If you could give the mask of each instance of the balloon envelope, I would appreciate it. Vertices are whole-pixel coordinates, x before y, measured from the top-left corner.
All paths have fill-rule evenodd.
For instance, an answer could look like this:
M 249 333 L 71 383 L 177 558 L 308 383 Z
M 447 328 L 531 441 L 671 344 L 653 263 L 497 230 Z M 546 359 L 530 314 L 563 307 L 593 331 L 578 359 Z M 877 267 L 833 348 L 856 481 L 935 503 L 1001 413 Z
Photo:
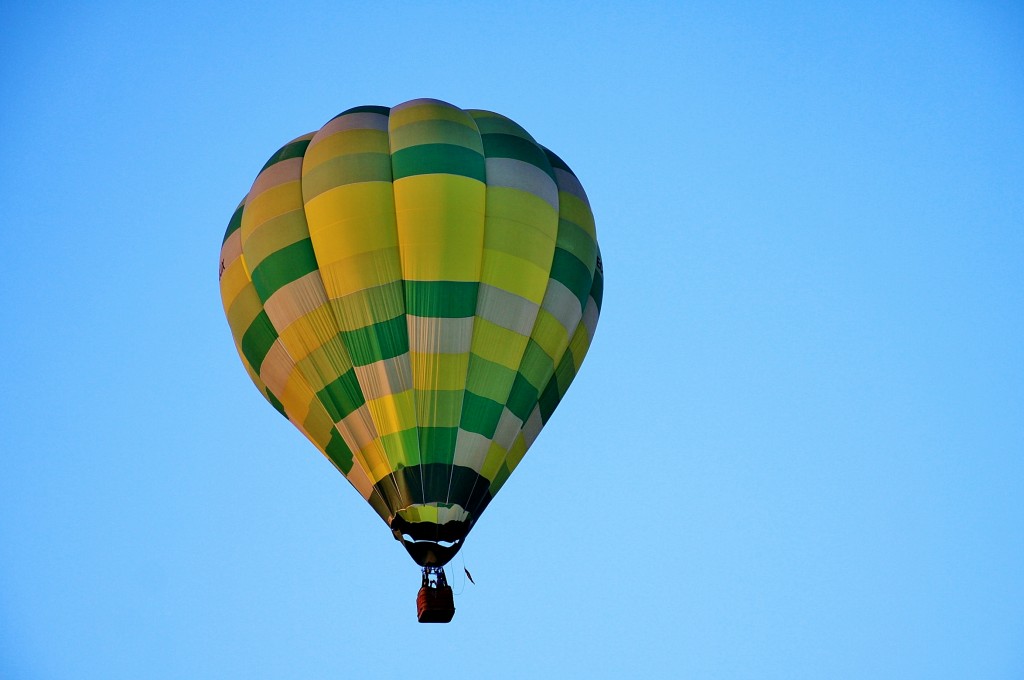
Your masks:
M 460 109 L 441 101 L 420 99 L 391 108 L 367 106 L 347 110 L 316 131 L 289 142 L 270 158 L 230 220 L 221 251 L 220 285 L 224 307 L 241 360 L 261 394 L 314 444 L 353 485 L 421 565 L 443 565 L 459 550 L 465 537 L 537 437 L 577 373 L 594 335 L 601 303 L 603 276 L 592 212 L 582 186 L 565 163 L 510 120 L 492 112 Z

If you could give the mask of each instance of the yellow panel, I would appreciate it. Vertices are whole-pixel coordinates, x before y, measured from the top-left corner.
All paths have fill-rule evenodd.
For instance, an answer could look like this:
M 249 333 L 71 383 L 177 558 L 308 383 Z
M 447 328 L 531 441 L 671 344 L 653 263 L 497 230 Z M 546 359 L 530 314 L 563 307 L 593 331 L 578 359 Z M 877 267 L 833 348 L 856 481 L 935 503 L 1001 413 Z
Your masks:
M 589 349 L 590 343 L 589 335 L 585 326 L 580 325 L 570 341 L 569 350 L 572 355 L 574 367 L 578 371 Z
M 481 279 L 491 285 L 520 296 L 538 305 L 542 303 L 549 276 L 549 272 L 528 261 L 503 252 L 487 249 L 485 255 Z
M 252 283 L 243 261 L 239 258 L 229 265 L 224 271 L 221 276 L 220 283 L 222 299 L 224 303 L 225 309 L 229 309 L 242 291 Z
M 477 317 L 475 321 L 473 333 L 473 353 L 483 358 L 507 367 L 513 371 L 517 371 L 529 339 L 525 336 L 519 334 L 499 326 L 485 319 Z
M 588 232 L 590 236 L 596 239 L 596 230 L 592 213 L 588 206 L 580 199 L 576 196 L 567 192 L 559 191 L 560 215 L 564 218 L 578 225 Z
M 312 403 L 318 404 L 320 410 L 324 410 L 315 397 L 301 372 L 294 369 L 289 375 L 283 391 L 280 393 L 274 392 L 285 406 L 290 418 L 302 423 L 304 428 L 309 420 L 309 411 Z M 325 410 L 325 416 L 330 419 Z
M 320 272 L 328 298 L 336 299 L 371 288 L 402 280 L 402 274 L 399 264 L 398 247 L 389 249 L 364 253 L 343 260 L 320 266 Z
M 250 285 L 241 291 L 227 311 L 228 322 L 234 336 L 240 341 L 252 322 L 260 313 L 263 309 L 262 303 L 251 285 Z
M 503 252 L 531 262 L 546 272 L 550 270 L 556 245 L 554 230 L 545 233 L 521 222 L 487 213 L 487 233 L 484 244 L 486 249 Z
M 374 439 L 362 449 L 354 449 L 350 443 L 349 448 L 353 452 L 352 456 L 353 468 L 358 467 L 365 476 L 374 484 L 392 473 L 392 469 L 380 439 Z M 339 427 L 339 432 L 345 433 Z
M 538 232 L 552 242 L 557 238 L 558 212 L 546 201 L 531 193 L 514 188 L 495 186 L 489 186 L 487 190 L 486 210 L 489 221 L 493 216 L 517 222 L 520 230 L 525 227 Z
M 432 281 L 478 281 L 484 229 L 485 185 L 471 178 L 442 174 L 426 174 L 404 178 L 394 182 L 396 211 L 404 277 L 409 280 Z
M 429 522 L 434 524 L 438 524 L 438 509 L 436 504 L 420 504 L 410 506 L 400 510 L 398 514 L 408 521 L 413 522 Z
M 306 381 L 280 343 L 274 344 L 264 360 L 261 368 L 260 377 L 281 403 L 288 418 L 301 429 L 306 419 L 310 401 L 313 395 Z
M 379 437 L 417 427 L 412 389 L 393 395 L 388 395 L 367 401 L 367 406 L 370 411 Z
M 245 200 L 247 204 L 274 187 L 297 181 L 301 175 L 302 161 L 301 157 L 292 157 L 272 164 L 261 170 L 253 184 L 250 188 Z
M 499 445 L 492 441 L 489 448 L 485 459 L 480 471 L 481 476 L 490 481 L 494 480 L 506 457 L 506 450 L 500 447 Z
M 475 122 L 467 113 L 453 106 L 440 103 L 423 103 L 407 107 L 392 109 L 390 113 L 389 126 L 392 129 L 411 123 L 424 120 L 439 119 L 452 121 L 476 129 Z
M 270 188 L 258 195 L 247 200 L 245 209 L 243 213 L 241 226 L 243 243 L 249 238 L 255 228 L 273 218 L 301 207 L 302 202 L 301 186 L 299 180 L 282 183 Z
M 320 330 L 325 325 L 334 323 L 329 307 L 324 305 L 295 321 L 286 328 L 279 332 L 279 338 L 295 361 L 298 362 L 323 345 L 326 339 Z
M 414 441 L 410 441 L 409 437 L 415 439 L 415 427 L 405 429 L 406 437 L 399 436 L 382 439 L 382 445 L 387 455 L 387 461 L 393 471 L 407 466 L 418 464 L 419 460 L 418 444 Z
M 535 326 L 532 332 L 532 336 L 536 343 L 555 361 L 561 356 L 568 344 L 569 338 L 566 330 L 558 320 L 546 310 L 542 308 L 539 312 Z
M 301 370 L 312 391 L 317 392 L 352 368 L 351 363 L 339 337 L 335 337 L 329 340 L 322 346 L 313 350 L 306 356 L 296 361 Z
M 407 520 L 413 522 L 428 522 L 436 524 L 442 524 L 452 521 L 465 521 L 468 517 L 467 511 L 457 504 L 450 504 L 436 503 L 410 505 L 397 513 Z
M 254 269 L 268 256 L 289 245 L 309 237 L 309 233 L 301 203 L 292 210 L 284 213 L 262 224 L 256 226 L 249 234 L 244 243 L 244 251 L 247 265 Z
M 307 407 L 307 414 L 303 422 L 304 429 L 308 432 L 314 442 L 323 450 L 329 442 L 331 432 L 334 428 L 334 424 L 331 419 L 329 414 L 314 394 L 309 401 Z
M 348 331 L 361 328 L 392 319 L 404 314 L 404 299 L 401 285 L 396 284 L 387 289 L 375 288 L 372 292 L 368 289 L 353 294 L 332 298 L 329 302 L 336 319 L 340 319 L 339 328 Z
M 521 461 L 528 449 L 523 434 L 519 432 L 513 444 L 510 448 L 506 459 L 506 463 L 510 471 L 514 470 Z
M 413 373 L 413 388 L 420 390 L 457 390 L 465 388 L 465 380 L 469 359 L 469 353 L 451 354 L 423 354 L 410 352 L 410 362 L 412 366 L 417 367 L 430 366 L 431 371 L 418 370 Z
M 337 187 L 320 194 L 309 201 L 304 207 L 312 240 L 320 266 L 351 257 L 357 254 L 394 247 L 398 244 L 393 201 L 392 186 L 391 182 L 361 182 Z
M 380 440 L 375 440 L 358 454 L 365 463 L 365 470 L 372 481 L 376 484 L 393 472 L 393 468 L 389 462 Z
M 381 153 L 386 154 L 390 152 L 387 132 L 383 130 L 369 129 L 347 129 L 318 139 L 309 146 L 303 157 L 303 175 L 327 160 L 340 156 L 359 153 Z

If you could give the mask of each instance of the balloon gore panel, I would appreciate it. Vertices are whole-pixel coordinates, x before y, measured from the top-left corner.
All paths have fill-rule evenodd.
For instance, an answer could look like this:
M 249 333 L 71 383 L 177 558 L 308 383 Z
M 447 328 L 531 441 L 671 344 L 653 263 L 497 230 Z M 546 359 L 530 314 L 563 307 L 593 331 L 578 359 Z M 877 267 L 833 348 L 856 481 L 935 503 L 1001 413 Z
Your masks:
M 461 109 L 437 100 L 419 98 L 394 107 L 362 106 L 342 112 L 317 131 L 290 141 L 270 157 L 230 220 L 221 249 L 220 286 L 224 307 L 241 361 L 260 393 L 315 445 L 369 503 L 420 566 L 440 566 L 449 561 L 554 412 L 577 373 L 593 339 L 603 295 L 603 273 L 592 212 L 580 182 L 565 163 L 514 122 L 494 112 Z

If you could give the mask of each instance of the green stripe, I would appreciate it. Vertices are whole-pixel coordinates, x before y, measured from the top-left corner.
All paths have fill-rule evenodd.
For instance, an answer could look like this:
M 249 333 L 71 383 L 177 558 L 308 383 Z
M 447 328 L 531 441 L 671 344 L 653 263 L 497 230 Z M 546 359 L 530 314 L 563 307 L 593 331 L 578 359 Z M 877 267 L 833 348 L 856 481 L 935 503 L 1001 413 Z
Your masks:
M 463 508 L 480 510 L 490 502 L 489 486 L 491 481 L 470 468 L 464 466 L 433 463 L 405 467 L 377 483 L 374 488 L 387 500 L 390 507 L 400 508 L 403 504 L 442 503 L 459 503 Z M 401 488 L 403 497 L 399 497 L 395 489 L 396 484 Z
M 230 220 L 222 242 L 222 244 L 227 241 L 230 236 L 241 227 L 241 223 L 245 205 L 243 200 L 235 210 Z
M 464 395 L 463 408 L 461 417 L 460 426 L 463 430 L 480 434 L 488 438 L 493 438 L 499 420 L 504 407 L 502 404 L 467 390 Z
M 350 369 L 320 390 L 317 394 L 318 399 L 335 423 L 340 421 L 366 402 L 358 383 L 354 370 Z
M 350 331 L 343 331 L 341 335 L 354 365 L 363 366 L 405 354 L 409 349 L 406 316 L 400 315 L 395 318 Z
M 416 427 L 380 436 L 380 442 L 385 451 L 389 463 L 394 471 L 398 472 L 407 464 L 413 461 L 418 453 L 418 442 Z M 411 490 L 403 489 L 403 494 L 408 495 Z
M 603 273 L 603 264 L 599 254 L 594 275 L 593 283 L 591 289 L 590 296 L 594 299 L 599 312 L 601 308 L 603 299 L 604 278 Z
M 482 134 L 485 156 L 489 158 L 508 158 L 522 161 L 538 167 L 555 180 L 555 175 L 551 165 L 542 149 L 534 143 L 524 138 L 508 134 Z
M 325 452 L 328 456 L 339 468 L 346 476 L 353 466 L 353 455 L 351 450 L 336 429 L 332 429 L 329 442 L 325 448 Z
M 508 399 L 507 408 L 517 417 L 525 423 L 538 400 L 538 390 L 521 374 L 517 374 L 516 379 L 514 383 Z
M 481 134 L 508 134 L 520 137 L 528 140 L 535 141 L 532 137 L 526 130 L 510 119 L 498 114 L 476 110 L 466 110 L 473 118 Z
M 557 369 L 542 392 L 538 401 L 542 421 L 546 423 L 566 393 L 576 374 L 576 370 L 571 352 L 567 351 L 563 356 Z
M 497 401 L 503 402 L 507 396 L 507 386 L 511 384 L 515 377 L 516 371 L 496 362 L 484 358 L 471 352 L 467 378 L 466 390 L 480 396 Z
M 595 262 L 597 255 L 597 244 L 592 235 L 576 223 L 561 217 L 559 217 L 556 247 L 561 248 L 576 256 L 583 264 Z
M 549 149 L 542 147 L 552 167 L 561 169 L 574 175 L 569 167 L 562 159 Z
M 528 343 L 518 372 L 507 402 L 508 409 L 519 418 L 525 422 L 532 410 L 539 400 L 541 388 L 546 385 L 554 372 L 554 362 L 535 341 L 531 338 Z
M 538 404 L 542 422 L 547 422 L 561 400 L 562 396 L 557 386 L 557 383 L 553 378 L 539 397 Z
M 271 295 L 283 286 L 318 269 L 317 263 L 310 239 L 306 238 L 289 245 L 267 256 L 252 272 L 252 279 L 254 287 L 261 300 L 267 301 Z
M 421 455 L 421 460 L 426 463 L 442 463 L 451 464 L 454 458 L 456 439 L 458 427 L 429 427 L 421 426 L 418 428 L 419 448 Z
M 390 108 L 388 107 L 372 105 L 366 105 L 364 106 L 359 106 L 348 109 L 339 114 L 335 118 L 348 114 L 361 113 L 374 113 L 387 116 L 390 112 Z
M 252 322 L 243 335 L 241 343 L 242 352 L 253 369 L 258 373 L 265 358 L 278 336 L 265 311 L 261 310 Z
M 465 147 L 451 144 L 422 144 L 397 151 L 392 156 L 393 177 L 396 181 L 402 178 L 415 175 L 441 173 L 463 176 L 485 182 L 485 161 L 481 154 Z
M 527 343 L 517 376 L 525 379 L 539 392 L 547 382 L 554 371 L 554 361 L 532 337 Z
M 270 404 L 283 416 L 288 417 L 283 404 L 269 388 L 265 390 L 264 394 Z
M 405 284 L 407 314 L 420 317 L 445 318 L 465 318 L 474 316 L 476 311 L 479 282 L 425 281 L 407 280 Z
M 429 424 L 440 427 L 457 427 L 461 413 L 464 389 L 414 389 L 415 408 L 418 422 L 422 424 Z
M 511 474 L 507 459 L 495 474 L 495 478 L 490 485 L 489 489 L 491 496 L 495 495 L 509 478 Z
M 261 172 L 271 166 L 279 162 L 292 158 L 303 157 L 311 140 L 307 139 L 288 143 L 271 156 L 261 170 Z
M 560 248 L 556 248 L 553 259 L 550 277 L 566 286 L 580 302 L 582 308 L 584 308 L 592 286 L 592 279 L 590 270 L 575 256 Z

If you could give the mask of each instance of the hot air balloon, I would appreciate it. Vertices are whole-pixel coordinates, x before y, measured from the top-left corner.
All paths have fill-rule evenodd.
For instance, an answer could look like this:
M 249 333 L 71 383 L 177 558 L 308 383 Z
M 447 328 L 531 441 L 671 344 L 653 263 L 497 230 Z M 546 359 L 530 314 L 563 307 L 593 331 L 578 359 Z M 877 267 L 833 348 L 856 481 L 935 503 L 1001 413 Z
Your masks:
M 261 394 L 324 454 L 371 506 L 423 570 L 418 617 L 424 621 L 449 621 L 455 609 L 442 571 L 544 427 L 578 371 L 594 335 L 602 299 L 603 273 L 592 213 L 583 187 L 566 164 L 510 119 L 484 110 L 463 110 L 439 100 L 417 99 L 393 107 L 361 106 L 344 111 L 316 131 L 294 139 L 272 155 L 231 217 L 220 253 L 220 286 L 224 308 L 241 361 Z

